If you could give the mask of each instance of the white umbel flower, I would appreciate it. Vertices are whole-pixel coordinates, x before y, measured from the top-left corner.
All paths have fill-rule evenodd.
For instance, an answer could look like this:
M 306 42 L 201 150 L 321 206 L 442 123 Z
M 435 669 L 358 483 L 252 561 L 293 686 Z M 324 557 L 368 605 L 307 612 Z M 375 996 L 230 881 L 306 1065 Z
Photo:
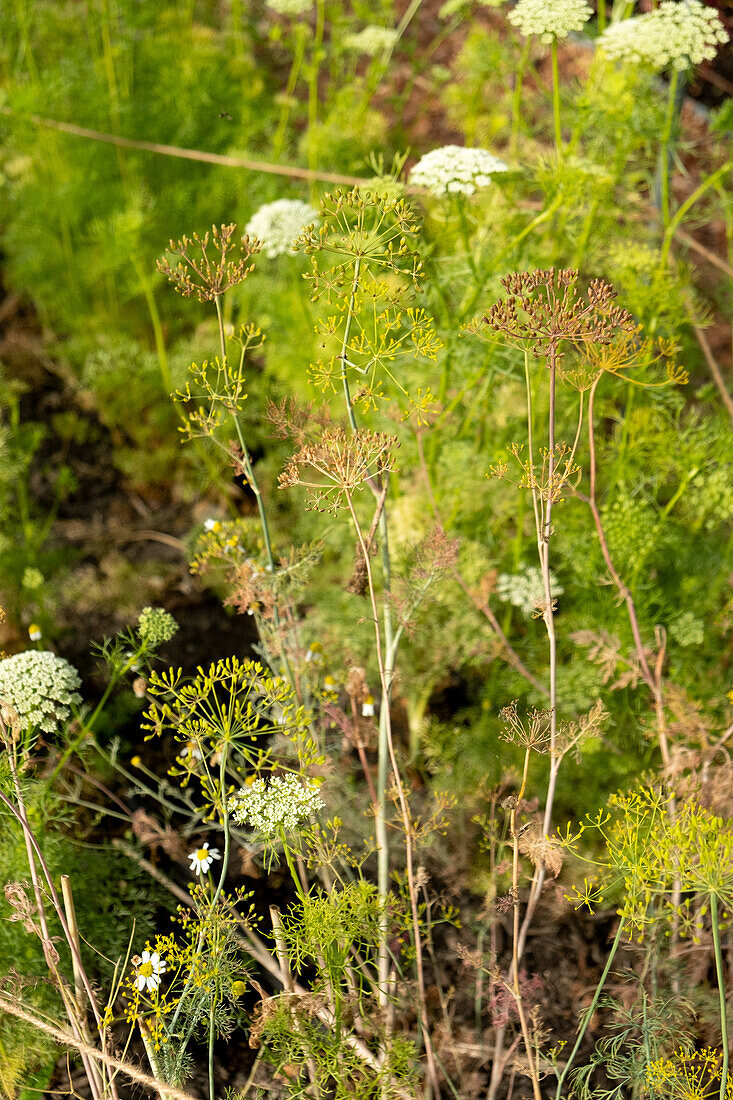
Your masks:
M 313 0 L 266 0 L 266 6 L 278 14 L 290 16 L 295 16 L 307 14 L 310 12 L 313 6 Z
M 518 607 L 526 616 L 530 616 L 536 608 L 545 602 L 545 595 L 544 584 L 541 570 L 537 566 L 521 566 L 516 574 L 501 573 L 497 579 L 496 593 L 499 599 Z M 551 572 L 550 577 L 550 589 L 553 599 L 560 596 L 564 593 L 564 588 L 560 586 Z
M 391 50 L 398 40 L 397 30 L 376 25 L 369 25 L 359 32 L 350 34 L 345 36 L 343 42 L 345 48 L 373 57 Z
M 81 696 L 77 690 L 81 683 L 77 670 L 66 660 L 49 651 L 28 650 L 0 661 L 0 701 L 10 703 L 17 712 L 24 726 L 35 727 L 52 734 L 71 715 L 73 707 L 81 703 Z
M 437 195 L 456 193 L 471 195 L 478 190 L 490 186 L 494 174 L 508 171 L 508 165 L 485 150 L 454 145 L 449 145 L 431 151 L 421 158 L 410 172 L 409 181 L 411 185 L 425 188 L 431 193 Z
M 535 35 L 545 44 L 550 44 L 555 39 L 565 39 L 571 33 L 581 31 L 593 13 L 586 0 L 520 0 L 506 18 L 526 37 Z
M 325 805 L 318 793 L 318 785 L 311 779 L 302 780 L 293 773 L 271 779 L 268 786 L 263 779 L 255 779 L 251 785 L 241 789 L 229 802 L 229 809 L 236 824 L 250 827 L 262 837 L 267 838 L 276 835 L 280 830 L 291 831 L 297 828 L 301 821 L 305 819 Z
M 198 875 L 207 874 L 213 862 L 220 859 L 220 851 L 216 848 L 210 848 L 208 842 L 205 842 L 203 846 L 194 852 L 188 854 L 188 858 L 191 863 L 191 871 Z
M 145 950 L 142 954 L 142 960 L 138 966 L 135 984 L 138 990 L 142 993 L 145 989 L 149 992 L 156 991 L 161 981 L 161 976 L 166 970 L 166 962 L 158 953 Z
M 292 245 L 304 228 L 318 220 L 318 212 L 307 203 L 300 200 L 280 199 L 273 202 L 262 205 L 255 213 L 246 225 L 245 232 L 250 236 L 262 241 L 264 254 L 270 258 L 284 254 L 296 252 Z
M 654 71 L 661 71 L 671 66 L 680 71 L 714 59 L 720 46 L 728 41 L 729 37 L 716 11 L 699 0 L 664 0 L 655 11 L 611 24 L 599 38 L 597 46 L 609 59 L 650 66 Z

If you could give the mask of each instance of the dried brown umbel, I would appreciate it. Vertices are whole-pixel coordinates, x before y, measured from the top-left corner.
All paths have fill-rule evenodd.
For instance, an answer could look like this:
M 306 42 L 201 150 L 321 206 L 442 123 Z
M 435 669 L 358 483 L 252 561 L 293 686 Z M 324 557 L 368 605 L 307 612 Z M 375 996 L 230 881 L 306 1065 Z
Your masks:
M 633 330 L 633 320 L 629 312 L 613 304 L 617 291 L 602 279 L 593 280 L 588 287 L 586 297 L 579 295 L 577 289 L 578 271 L 571 269 L 557 270 L 551 269 L 512 273 L 500 280 L 510 296 L 495 303 L 483 318 L 483 323 L 525 346 L 528 341 L 534 353 L 557 352 L 558 345 L 564 341 L 583 346 L 587 344 L 608 344 L 619 332 Z
M 516 700 L 500 711 L 500 716 L 505 724 L 500 737 L 504 740 L 538 752 L 546 752 L 550 739 L 550 713 L 546 710 L 530 709 L 523 719 L 519 714 Z
M 179 293 L 185 297 L 196 296 L 200 302 L 217 300 L 230 288 L 244 281 L 255 266 L 249 261 L 262 247 L 262 242 L 244 235 L 238 242 L 235 238 L 236 223 L 214 226 L 202 236 L 195 232 L 191 238 L 184 236 L 178 241 L 169 241 L 169 252 L 180 259 L 174 263 L 166 256 L 157 261 L 157 267 L 171 282 Z
M 302 485 L 307 489 L 313 509 L 336 512 L 340 507 L 347 506 L 353 495 L 368 482 L 381 484 L 385 475 L 394 468 L 392 451 L 399 445 L 396 437 L 364 429 L 349 433 L 338 427 L 325 429 L 317 443 L 304 442 L 277 479 L 281 488 Z M 319 480 L 310 480 L 315 475 Z

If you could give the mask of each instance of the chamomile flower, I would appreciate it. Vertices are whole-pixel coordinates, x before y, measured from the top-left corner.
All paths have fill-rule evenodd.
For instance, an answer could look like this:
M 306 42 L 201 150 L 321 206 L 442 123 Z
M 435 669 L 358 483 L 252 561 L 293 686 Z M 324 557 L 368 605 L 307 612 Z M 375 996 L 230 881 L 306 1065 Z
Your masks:
M 321 666 L 323 663 L 323 645 L 319 642 L 312 642 L 309 647 L 305 658 L 307 663 L 312 663 L 316 666 Z
M 39 641 L 42 637 L 42 631 L 39 625 L 35 623 L 30 623 L 28 630 L 28 634 L 31 641 Z
M 207 532 L 219 533 L 222 529 L 222 525 L 220 521 L 212 517 L 208 517 L 204 523 L 204 527 Z
M 367 694 L 362 703 L 362 716 L 367 717 L 373 717 L 375 714 L 375 697 L 371 694 Z
M 142 954 L 142 958 L 137 968 L 135 984 L 140 993 L 144 991 L 152 992 L 156 991 L 161 981 L 161 976 L 166 970 L 166 964 L 165 959 L 161 958 L 158 952 L 152 952 L 145 950 Z
M 207 874 L 213 862 L 220 859 L 220 854 L 218 848 L 210 848 L 208 842 L 205 842 L 203 846 L 194 852 L 190 853 L 188 857 L 191 863 L 191 870 L 197 875 Z

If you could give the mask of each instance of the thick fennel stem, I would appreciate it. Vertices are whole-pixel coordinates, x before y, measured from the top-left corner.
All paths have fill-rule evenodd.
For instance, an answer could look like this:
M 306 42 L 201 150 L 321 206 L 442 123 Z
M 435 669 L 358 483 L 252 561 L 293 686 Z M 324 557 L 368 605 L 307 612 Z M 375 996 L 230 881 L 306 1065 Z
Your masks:
M 721 1024 L 723 1057 L 721 1069 L 721 1077 L 719 1095 L 719 1100 L 726 1100 L 728 1093 L 728 1077 L 729 1055 L 727 1013 L 724 970 L 720 939 L 720 931 L 718 917 L 718 895 L 713 891 L 710 896 L 712 928 L 719 999 L 720 1020 Z

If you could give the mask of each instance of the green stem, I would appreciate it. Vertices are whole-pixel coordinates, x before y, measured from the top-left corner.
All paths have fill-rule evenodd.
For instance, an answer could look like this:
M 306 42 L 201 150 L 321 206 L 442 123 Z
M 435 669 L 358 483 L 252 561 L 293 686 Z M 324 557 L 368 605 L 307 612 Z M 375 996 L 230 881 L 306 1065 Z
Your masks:
M 215 1100 L 214 1067 L 214 1003 L 213 999 L 210 1007 L 209 1024 L 208 1047 L 208 1065 L 209 1087 L 209 1100 Z
M 283 150 L 284 143 L 291 106 L 291 101 L 302 65 L 307 37 L 307 26 L 303 23 L 299 23 L 295 30 L 296 42 L 293 60 L 286 87 L 285 100 L 282 104 L 278 124 L 273 142 L 273 161 L 278 162 Z
M 717 980 L 719 997 L 723 1059 L 721 1069 L 721 1078 L 719 1096 L 719 1100 L 726 1100 L 728 1081 L 729 1051 L 725 983 L 718 917 L 718 901 L 717 894 L 712 893 L 710 898 L 711 906 L 711 916 Z
M 667 107 L 659 157 L 660 199 L 660 211 L 663 223 L 666 231 L 670 220 L 669 197 L 670 149 L 676 113 L 677 88 L 679 77 L 679 71 L 675 68 L 672 73 L 669 85 Z
M 620 944 L 622 934 L 624 926 L 624 918 L 622 917 L 619 924 L 608 959 L 596 989 L 591 1003 L 585 1014 L 584 1020 L 573 1048 L 558 1081 L 555 1100 L 561 1100 L 562 1089 L 565 1079 L 577 1053 L 594 1012 L 602 990 Z
M 529 59 L 531 47 L 531 38 L 527 38 L 524 42 L 515 74 L 515 81 L 512 96 L 512 116 L 509 147 L 511 155 L 516 155 L 520 123 L 522 119 L 521 107 L 524 77 Z
M 318 146 L 316 132 L 318 117 L 318 82 L 325 23 L 325 0 L 317 0 L 317 9 L 316 26 L 313 44 L 308 89 L 308 166 L 311 171 L 315 171 L 318 166 Z M 317 185 L 314 180 L 311 186 L 311 201 L 315 203 L 317 199 Z
M 217 886 L 209 906 L 209 911 L 213 912 L 214 908 L 223 889 L 228 867 L 230 848 L 230 838 L 229 815 L 227 806 L 226 785 L 226 772 L 228 749 L 229 744 L 225 743 L 221 755 L 219 775 L 222 821 L 225 846 L 221 872 Z M 172 1036 L 186 997 L 193 981 L 193 969 L 191 969 L 181 994 L 174 1014 L 168 1029 L 168 1034 Z M 200 955 L 205 938 L 205 928 L 200 933 L 195 955 Z
M 598 18 L 597 27 L 599 35 L 603 32 L 606 26 L 606 4 L 605 0 L 598 0 L 597 10 Z
M 552 77 L 552 95 L 554 128 L 556 152 L 559 161 L 562 154 L 562 137 L 560 113 L 559 77 L 558 60 L 557 39 L 553 36 L 551 47 Z
M 100 700 L 89 719 L 83 722 L 81 730 L 77 736 L 67 747 L 58 762 L 46 784 L 49 789 L 66 763 L 82 742 L 93 730 L 94 723 L 106 704 L 114 688 L 120 680 L 134 665 L 140 656 L 143 646 L 130 656 L 124 666 L 113 674 Z
M 709 188 L 718 184 L 721 178 L 733 169 L 733 158 L 724 164 L 704 180 L 676 211 L 665 230 L 660 259 L 660 269 L 665 270 L 667 265 L 669 252 L 673 238 L 679 226 L 689 211 Z

